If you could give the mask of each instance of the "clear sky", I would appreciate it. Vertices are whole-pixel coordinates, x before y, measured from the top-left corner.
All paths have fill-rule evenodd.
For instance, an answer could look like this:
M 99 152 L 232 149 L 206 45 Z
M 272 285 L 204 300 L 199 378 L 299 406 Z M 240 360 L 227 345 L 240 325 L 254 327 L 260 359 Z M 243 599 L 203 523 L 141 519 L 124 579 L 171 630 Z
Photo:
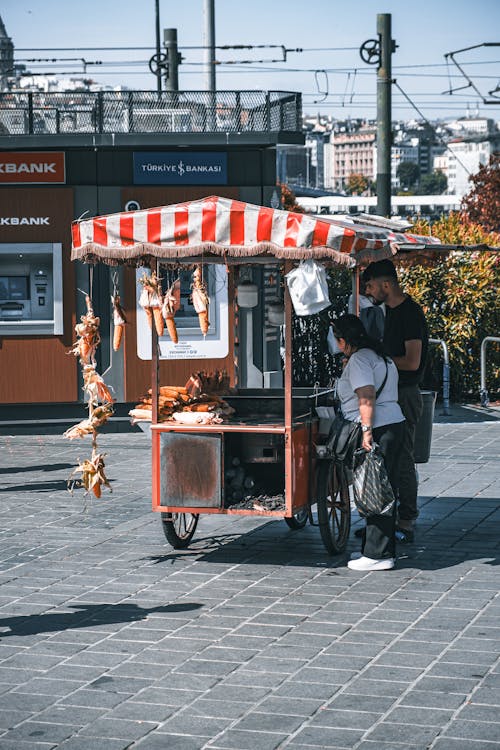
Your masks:
M 262 61 L 249 64 L 222 64 L 217 66 L 218 89 L 252 89 L 301 91 L 304 96 L 304 112 L 330 114 L 337 118 L 376 116 L 376 67 L 363 64 L 358 49 L 365 40 L 376 37 L 377 13 L 392 13 L 392 33 L 398 47 L 393 57 L 393 77 L 426 118 L 454 118 L 469 112 L 500 119 L 499 105 L 485 105 L 481 100 L 494 98 L 488 93 L 500 85 L 500 46 L 475 50 L 455 56 L 483 97 L 470 86 L 447 96 L 444 92 L 468 84 L 451 62 L 448 70 L 444 54 L 487 42 L 500 42 L 500 0 L 385 0 L 263 0 L 215 0 L 216 45 L 278 45 L 253 50 L 217 50 L 216 56 L 221 62 L 249 60 Z M 85 75 L 97 81 L 137 89 L 156 89 L 156 82 L 146 63 L 155 50 L 155 0 L 2 0 L 0 14 L 16 49 L 16 60 L 39 72 L 58 71 L 62 77 L 83 75 L 83 59 L 87 62 Z M 179 70 L 179 89 L 203 89 L 203 0 L 160 0 L 161 28 L 178 28 L 179 48 L 185 58 Z M 393 119 L 419 117 L 397 87 L 393 89 Z M 281 45 L 288 49 L 302 48 L 304 52 L 287 52 L 286 62 L 267 62 L 282 59 Z M 130 49 L 110 50 L 105 47 L 125 47 Z M 40 62 L 26 62 L 36 57 Z

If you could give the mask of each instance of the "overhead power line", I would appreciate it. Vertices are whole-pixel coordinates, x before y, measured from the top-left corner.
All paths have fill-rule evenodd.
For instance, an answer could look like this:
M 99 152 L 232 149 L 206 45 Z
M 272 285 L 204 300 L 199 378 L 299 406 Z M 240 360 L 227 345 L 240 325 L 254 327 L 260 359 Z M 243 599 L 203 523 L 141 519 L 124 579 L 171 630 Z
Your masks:
M 396 81 L 393 81 L 393 85 L 399 90 L 404 97 L 415 110 L 427 125 L 433 129 L 434 129 L 430 122 L 421 111 L 408 95 L 403 90 Z M 455 152 L 451 149 L 446 141 L 441 137 L 435 134 L 437 138 L 444 147 L 448 151 L 453 154 L 453 155 L 456 160 L 470 177 L 471 172 L 458 157 Z

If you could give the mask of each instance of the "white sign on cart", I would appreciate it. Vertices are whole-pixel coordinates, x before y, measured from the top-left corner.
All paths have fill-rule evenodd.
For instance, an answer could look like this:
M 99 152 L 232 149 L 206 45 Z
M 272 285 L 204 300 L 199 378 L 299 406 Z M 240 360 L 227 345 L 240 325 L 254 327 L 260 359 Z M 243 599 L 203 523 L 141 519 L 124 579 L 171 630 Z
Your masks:
M 228 292 L 226 267 L 221 264 L 205 264 L 204 271 L 210 300 L 209 309 L 209 329 L 205 336 L 201 331 L 197 314 L 190 299 L 192 271 L 184 271 L 180 272 L 181 292 L 181 305 L 175 316 L 175 323 L 178 334 L 178 343 L 173 343 L 165 327 L 164 335 L 159 338 L 160 359 L 205 359 L 224 358 L 229 354 Z M 138 279 L 144 274 L 143 269 L 137 269 L 136 276 L 137 351 L 141 360 L 152 360 L 151 330 L 144 310 L 139 302 L 142 289 Z

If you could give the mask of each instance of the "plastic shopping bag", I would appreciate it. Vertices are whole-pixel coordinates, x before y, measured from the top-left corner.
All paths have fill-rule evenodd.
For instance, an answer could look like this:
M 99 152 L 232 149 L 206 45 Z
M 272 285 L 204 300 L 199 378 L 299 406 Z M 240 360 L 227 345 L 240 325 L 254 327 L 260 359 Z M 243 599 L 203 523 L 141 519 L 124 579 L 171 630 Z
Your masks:
M 376 515 L 391 515 L 394 509 L 395 499 L 393 491 L 389 481 L 383 457 L 378 446 L 375 443 L 371 451 L 361 449 L 354 451 L 353 478 L 354 501 L 360 515 L 366 517 Z
M 338 343 L 334 335 L 331 327 L 330 326 L 327 336 L 327 345 L 329 352 L 332 356 L 342 353 L 341 349 L 339 348 Z
M 289 292 L 296 315 L 301 316 L 311 315 L 319 312 L 330 305 L 326 272 L 323 266 L 312 259 L 299 262 L 301 263 L 286 275 Z

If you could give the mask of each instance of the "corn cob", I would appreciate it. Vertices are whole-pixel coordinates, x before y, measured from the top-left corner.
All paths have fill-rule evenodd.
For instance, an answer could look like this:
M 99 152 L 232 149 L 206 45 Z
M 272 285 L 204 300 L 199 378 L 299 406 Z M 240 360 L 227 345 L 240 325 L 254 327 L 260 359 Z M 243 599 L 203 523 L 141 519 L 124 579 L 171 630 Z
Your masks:
M 156 330 L 159 337 L 163 336 L 164 330 L 164 321 L 161 309 L 158 307 L 154 307 L 152 308 L 155 324 Z M 168 323 L 167 326 L 168 328 Z
M 143 287 L 140 297 L 139 302 L 145 311 L 151 330 L 154 318 L 156 330 L 159 336 L 163 336 L 164 326 L 161 314 L 162 301 L 161 280 L 157 278 L 155 271 L 150 275 L 144 274 L 139 280 Z
M 174 319 L 175 314 L 180 306 L 180 281 L 176 280 L 168 289 L 164 297 L 162 312 L 165 319 L 168 333 L 173 343 L 178 343 L 178 334 Z
M 113 308 L 113 321 L 114 325 L 113 348 L 114 351 L 118 351 L 120 347 L 125 325 L 127 322 L 125 315 L 120 303 L 120 298 L 118 294 L 111 297 Z
M 208 314 L 209 306 L 209 298 L 206 285 L 203 280 L 200 266 L 197 266 L 193 272 L 192 295 L 193 306 L 198 315 L 200 328 L 203 335 L 207 334 L 209 327 L 209 318 Z

